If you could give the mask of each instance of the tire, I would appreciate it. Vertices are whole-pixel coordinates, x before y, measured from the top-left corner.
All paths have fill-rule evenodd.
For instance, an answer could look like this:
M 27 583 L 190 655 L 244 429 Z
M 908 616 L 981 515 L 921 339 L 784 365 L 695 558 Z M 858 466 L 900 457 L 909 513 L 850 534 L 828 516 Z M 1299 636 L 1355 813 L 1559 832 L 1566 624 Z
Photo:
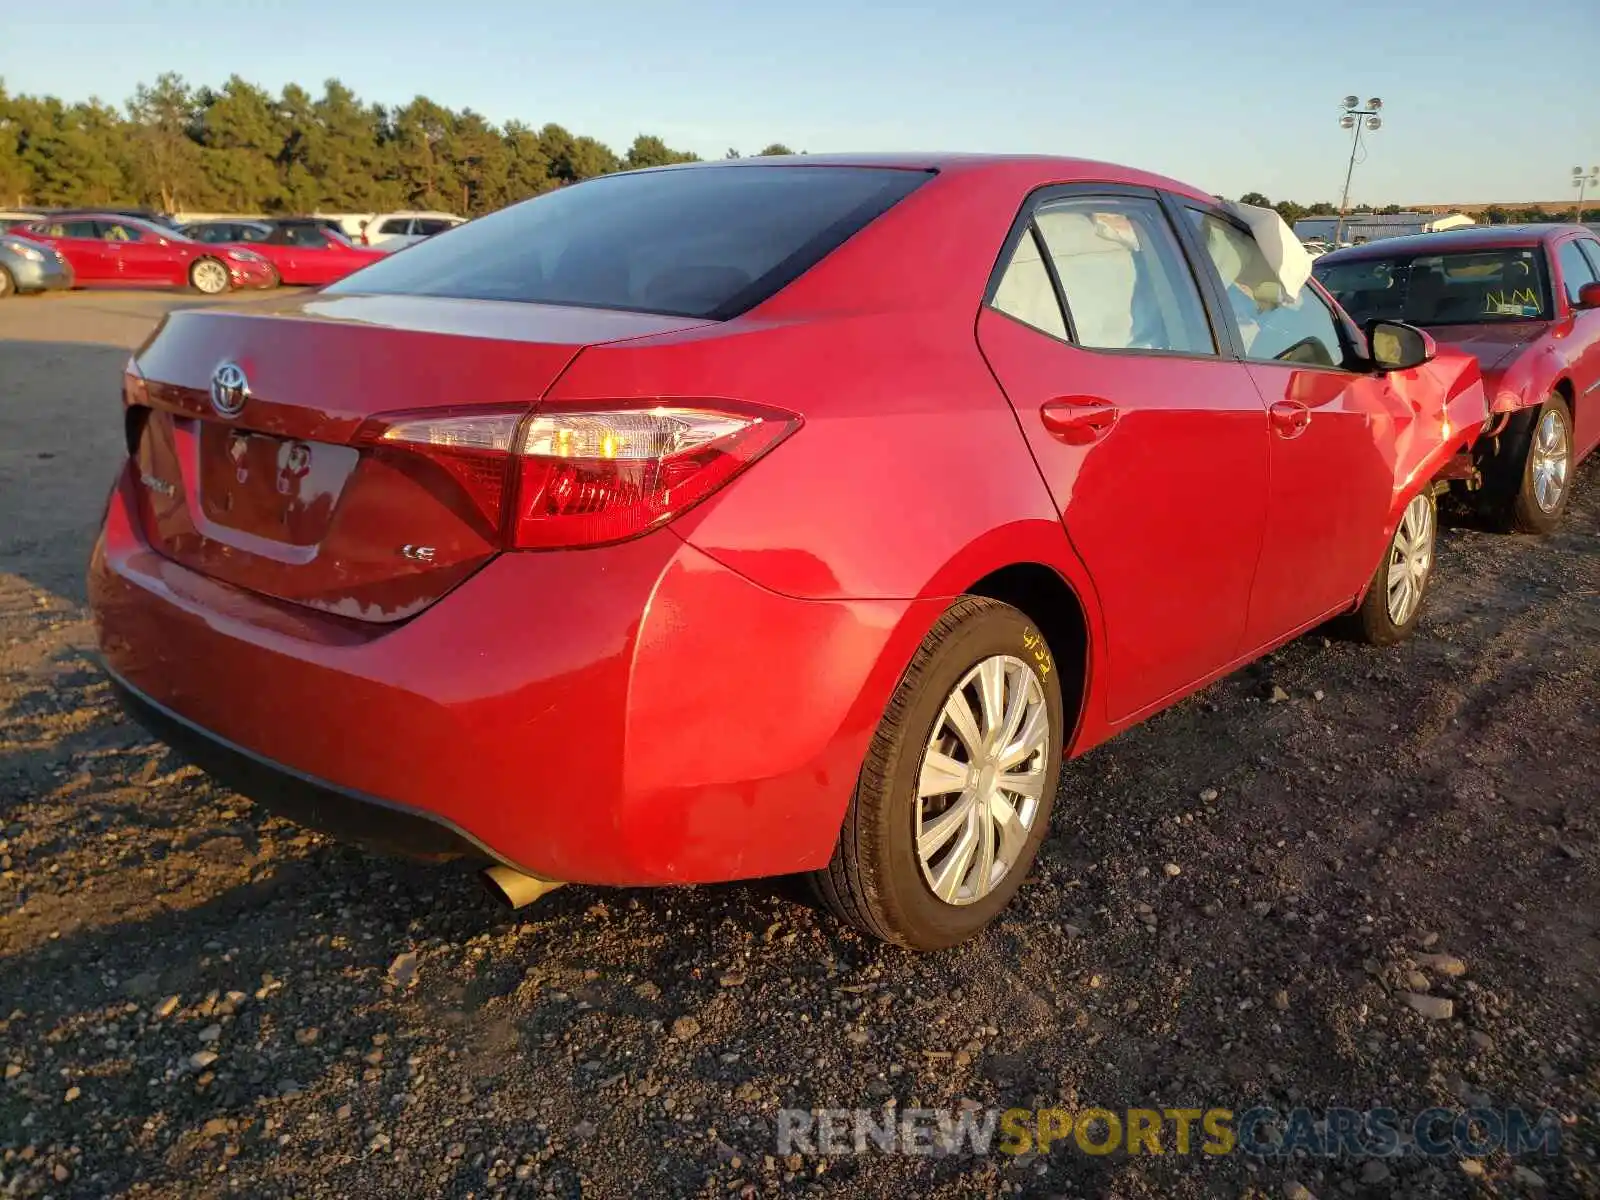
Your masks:
M 1553 531 L 1560 522 L 1570 495 L 1574 444 L 1570 406 L 1560 394 L 1552 394 L 1536 413 L 1524 436 L 1517 441 L 1502 468 L 1502 482 L 1494 516 L 1503 531 L 1545 535 Z
M 900 681 L 869 748 L 829 866 L 812 874 L 813 888 L 827 909 L 865 934 L 909 949 L 930 950 L 951 946 L 978 934 L 1008 903 L 1025 878 L 1047 829 L 1062 762 L 1064 719 L 1060 677 L 1043 638 L 1019 610 L 994 600 L 967 596 L 953 604 L 926 636 Z M 1012 725 L 1019 729 L 1012 742 L 1015 757 L 1002 775 L 983 735 Z M 959 691 L 972 722 L 961 735 L 946 713 Z M 953 786 L 919 798 L 919 780 L 926 776 L 933 787 L 943 782 Z M 998 874 L 980 875 L 986 842 L 993 866 L 1006 865 Z M 919 824 L 929 852 L 925 860 L 917 851 Z M 1025 785 L 1016 792 L 998 785 L 1005 779 Z M 985 682 L 999 703 L 981 701 Z M 938 765 L 924 765 L 925 755 L 939 752 Z M 948 899 L 935 893 L 935 881 L 943 883 Z M 1003 804 L 1012 821 L 996 815 Z M 1005 714 L 997 723 L 985 712 Z
M 15 282 L 8 268 L 0 265 L 0 300 L 12 295 L 16 292 Z
M 220 295 L 226 293 L 232 285 L 226 266 L 219 260 L 209 257 L 197 258 L 192 264 L 188 272 L 190 285 L 196 291 L 205 295 Z
M 1437 538 L 1437 507 L 1432 491 L 1424 491 L 1408 503 L 1358 608 L 1339 622 L 1342 632 L 1356 641 L 1379 646 L 1396 644 L 1410 636 L 1420 619 L 1431 577 Z

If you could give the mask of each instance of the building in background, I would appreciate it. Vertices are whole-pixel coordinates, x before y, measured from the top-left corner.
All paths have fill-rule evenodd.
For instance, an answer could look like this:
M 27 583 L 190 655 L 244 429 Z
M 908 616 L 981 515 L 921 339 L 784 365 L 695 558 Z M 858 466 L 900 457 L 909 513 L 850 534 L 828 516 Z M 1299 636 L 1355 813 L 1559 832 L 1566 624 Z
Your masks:
M 1344 219 L 1342 241 L 1348 243 L 1378 240 L 1382 238 L 1445 230 L 1477 224 L 1472 218 L 1459 212 L 1445 213 L 1408 211 L 1397 213 L 1381 214 L 1368 212 L 1347 214 Z M 1338 216 L 1303 217 L 1294 223 L 1294 233 L 1302 241 L 1315 239 L 1331 244 L 1339 223 Z

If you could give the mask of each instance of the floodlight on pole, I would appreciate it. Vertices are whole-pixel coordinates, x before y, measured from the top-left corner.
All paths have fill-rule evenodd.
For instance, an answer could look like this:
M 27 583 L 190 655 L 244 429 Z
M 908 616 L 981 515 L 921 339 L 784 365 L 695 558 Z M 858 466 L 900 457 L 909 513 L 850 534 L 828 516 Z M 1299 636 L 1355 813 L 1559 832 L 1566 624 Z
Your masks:
M 1354 165 L 1360 146 L 1363 129 L 1376 132 L 1382 125 L 1382 120 L 1378 115 L 1384 105 L 1380 97 L 1369 98 L 1363 108 L 1358 95 L 1348 94 L 1343 99 L 1340 127 L 1353 130 L 1352 143 L 1338 219 L 1333 240 L 1336 249 L 1340 243 L 1347 212 L 1350 185 Z
M 1600 184 L 1600 167 L 1592 166 L 1586 171 L 1580 166 L 1574 166 L 1572 170 L 1572 184 L 1578 191 L 1577 204 L 1575 210 L 1574 221 L 1581 223 L 1582 219 L 1584 194 L 1588 187 L 1592 185 Z

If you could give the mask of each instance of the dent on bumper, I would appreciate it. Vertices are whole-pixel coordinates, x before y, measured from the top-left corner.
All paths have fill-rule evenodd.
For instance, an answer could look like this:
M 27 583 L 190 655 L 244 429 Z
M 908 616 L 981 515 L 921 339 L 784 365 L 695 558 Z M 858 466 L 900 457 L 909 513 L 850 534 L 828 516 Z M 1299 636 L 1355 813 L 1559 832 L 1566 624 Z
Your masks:
M 151 703 L 249 755 L 339 791 L 433 818 L 511 866 L 552 878 L 614 885 L 698 882 L 786 873 L 824 865 L 882 705 L 937 605 L 901 601 L 815 602 L 779 597 L 715 563 L 666 530 L 613 547 L 571 553 L 502 555 L 427 611 L 400 626 L 362 626 L 273 602 L 192 573 L 152 551 L 131 523 L 126 477 L 115 493 L 91 562 L 89 588 L 106 666 Z

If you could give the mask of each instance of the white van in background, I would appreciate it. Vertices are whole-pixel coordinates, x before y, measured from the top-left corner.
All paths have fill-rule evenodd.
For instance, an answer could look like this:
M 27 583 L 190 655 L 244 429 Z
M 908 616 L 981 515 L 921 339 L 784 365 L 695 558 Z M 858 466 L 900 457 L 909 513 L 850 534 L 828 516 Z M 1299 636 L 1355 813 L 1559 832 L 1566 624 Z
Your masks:
M 464 223 L 466 219 L 446 212 L 413 212 L 375 213 L 364 225 L 357 239 L 360 243 L 390 249 L 398 249 Z

